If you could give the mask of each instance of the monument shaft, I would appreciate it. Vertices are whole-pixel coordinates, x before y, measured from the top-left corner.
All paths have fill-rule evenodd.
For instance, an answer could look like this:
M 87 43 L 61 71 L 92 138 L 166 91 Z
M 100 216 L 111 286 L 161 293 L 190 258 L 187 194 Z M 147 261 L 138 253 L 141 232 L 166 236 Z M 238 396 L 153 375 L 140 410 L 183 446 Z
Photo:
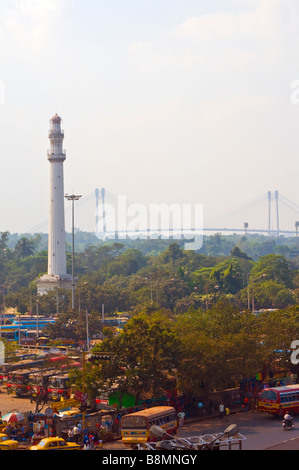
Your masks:
M 63 143 L 64 135 L 61 129 L 61 119 L 57 116 L 53 116 L 51 124 L 51 130 L 49 134 L 51 145 L 51 149 L 48 153 L 48 159 L 50 163 L 50 199 L 49 222 L 48 260 L 48 275 L 66 275 L 66 255 L 65 232 L 64 190 L 64 181 L 63 166 L 66 156 L 63 152 Z

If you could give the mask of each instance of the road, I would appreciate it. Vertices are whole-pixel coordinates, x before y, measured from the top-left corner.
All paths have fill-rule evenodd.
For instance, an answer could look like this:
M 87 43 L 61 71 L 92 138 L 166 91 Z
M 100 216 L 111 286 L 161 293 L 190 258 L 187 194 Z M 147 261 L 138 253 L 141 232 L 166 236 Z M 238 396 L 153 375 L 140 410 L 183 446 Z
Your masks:
M 240 433 L 244 435 L 246 439 L 242 444 L 242 450 L 266 450 L 270 449 L 277 450 L 284 449 L 299 450 L 299 416 L 295 422 L 295 428 L 291 431 L 284 431 L 281 422 L 283 420 L 265 414 L 255 413 L 241 413 L 231 415 L 228 423 L 223 419 L 217 418 L 213 418 L 209 420 L 190 423 L 186 423 L 183 427 L 179 429 L 178 437 L 196 436 L 205 433 L 216 433 L 224 431 L 230 424 L 238 424 Z M 119 440 L 114 442 L 105 444 L 105 450 L 124 450 L 125 448 Z M 239 446 L 235 446 L 236 451 Z
M 25 412 L 30 411 L 35 412 L 35 404 L 30 402 L 30 400 L 23 398 L 18 398 L 13 394 L 9 396 L 6 392 L 6 386 L 0 386 L 0 409 L 2 416 L 13 411 Z
M 238 424 L 240 432 L 247 438 L 242 444 L 243 450 L 262 450 L 271 449 L 275 450 L 290 449 L 299 450 L 299 416 L 295 417 L 295 428 L 291 431 L 284 431 L 281 424 L 281 419 L 270 416 L 266 414 L 254 413 L 243 413 L 233 414 L 229 417 L 229 423 L 225 419 L 215 418 L 185 424 L 178 432 L 178 437 L 184 437 L 196 435 L 203 433 L 217 433 L 223 431 L 230 424 Z M 3 415 L 14 410 L 21 411 L 34 411 L 35 405 L 30 403 L 28 399 L 17 398 L 12 395 L 8 395 L 4 392 L 0 393 L 0 410 Z M 105 450 L 122 450 L 126 449 L 119 440 L 104 445 Z

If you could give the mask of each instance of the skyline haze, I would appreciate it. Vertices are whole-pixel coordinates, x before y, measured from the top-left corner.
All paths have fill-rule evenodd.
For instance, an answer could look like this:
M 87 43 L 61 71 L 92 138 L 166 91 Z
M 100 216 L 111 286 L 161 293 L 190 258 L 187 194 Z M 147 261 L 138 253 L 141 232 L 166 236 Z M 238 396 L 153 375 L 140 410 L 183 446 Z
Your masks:
M 65 191 L 86 195 L 101 187 L 141 204 L 161 203 L 204 204 L 204 226 L 271 190 L 277 190 L 298 204 L 298 152 L 299 106 L 295 100 L 299 69 L 296 59 L 299 42 L 299 6 L 296 0 L 214 0 L 209 2 L 190 0 L 126 0 L 81 1 L 77 0 L 2 0 L 0 4 L 0 39 L 2 44 L 0 78 L 4 98 L 0 108 L 2 174 L 0 191 L 2 198 L 0 231 L 26 232 L 48 218 L 49 164 L 47 160 L 49 121 L 56 112 L 62 117 L 68 159 L 65 165 Z M 299 216 L 294 214 L 290 227 Z

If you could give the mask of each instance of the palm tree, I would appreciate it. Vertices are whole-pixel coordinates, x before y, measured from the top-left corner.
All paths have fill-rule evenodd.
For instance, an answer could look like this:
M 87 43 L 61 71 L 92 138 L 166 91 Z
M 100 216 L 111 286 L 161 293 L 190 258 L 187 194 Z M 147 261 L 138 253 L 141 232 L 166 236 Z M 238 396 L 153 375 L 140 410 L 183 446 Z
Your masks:
M 32 255 L 34 251 L 34 249 L 32 241 L 25 237 L 22 237 L 17 243 L 15 247 L 15 252 L 17 256 L 17 257 L 24 258 L 25 258 Z

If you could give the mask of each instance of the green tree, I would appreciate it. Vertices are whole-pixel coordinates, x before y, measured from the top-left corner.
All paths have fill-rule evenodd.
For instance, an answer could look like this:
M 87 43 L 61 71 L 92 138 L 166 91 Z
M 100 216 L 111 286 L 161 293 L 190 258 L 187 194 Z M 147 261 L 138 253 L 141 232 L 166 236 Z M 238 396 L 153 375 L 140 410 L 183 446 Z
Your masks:
M 133 317 L 127 324 L 119 335 L 115 337 L 105 339 L 101 344 L 94 349 L 94 352 L 107 352 L 111 354 L 111 360 L 102 364 L 101 370 L 107 382 L 111 384 L 117 384 L 120 395 L 120 407 L 123 394 L 130 390 L 134 390 L 137 404 L 141 394 L 145 392 L 150 392 L 153 397 L 158 397 L 169 388 L 174 379 L 175 371 L 179 355 L 179 345 L 175 335 L 172 329 L 172 325 L 169 319 L 164 315 L 157 313 L 150 315 L 143 313 Z
M 10 233 L 7 231 L 0 233 L 0 257 L 3 258 L 5 257 L 5 254 L 7 250 L 8 240 L 9 242 L 9 237 Z
M 248 256 L 245 252 L 241 251 L 239 247 L 235 246 L 231 252 L 231 256 L 233 257 L 244 258 L 242 259 L 252 260 L 252 258 Z
M 299 307 L 296 305 L 278 311 L 266 312 L 259 314 L 257 321 L 258 321 L 260 334 L 262 339 L 263 361 L 263 367 L 265 375 L 276 368 L 278 363 L 281 369 L 294 373 L 297 377 L 297 381 L 299 384 L 299 365 L 293 364 L 291 362 L 291 353 L 290 348 L 293 341 L 299 339 Z
M 59 314 L 54 324 L 47 325 L 44 331 L 49 335 L 51 339 L 62 338 L 71 339 L 76 341 L 80 340 L 85 342 L 87 339 L 87 329 L 86 312 L 81 311 L 80 315 L 77 311 L 70 311 L 59 313 Z M 102 328 L 101 317 L 97 311 L 93 310 L 88 316 L 88 329 L 90 339 L 93 335 L 101 333 Z
M 84 361 L 84 366 L 82 363 L 82 368 L 78 369 L 72 368 L 69 373 L 69 383 L 73 390 L 77 390 L 83 393 L 87 394 L 91 402 L 94 403 L 100 392 L 106 390 L 106 383 L 98 363 L 96 367 L 94 363 L 87 362 L 83 353 L 81 360 Z
M 294 273 L 291 268 L 290 263 L 286 258 L 280 255 L 268 254 L 270 255 L 263 256 L 256 262 L 251 272 L 251 279 L 258 279 L 264 277 L 285 285 L 285 286 L 292 289 L 293 285 Z
M 184 253 L 177 243 L 173 242 L 175 243 L 171 243 L 169 247 L 162 254 L 162 258 L 164 262 L 172 264 L 171 265 L 173 274 L 175 274 L 177 266 L 178 261 L 182 259 L 184 255 Z
M 295 296 L 290 289 L 286 288 L 286 287 L 283 283 L 279 283 L 273 280 L 265 280 L 260 282 L 256 282 L 249 286 L 250 287 L 249 291 L 251 299 L 253 288 L 254 301 L 255 309 L 271 309 L 276 308 L 280 309 L 285 308 L 291 305 L 295 304 L 296 300 Z M 241 290 L 238 294 L 238 298 L 240 299 L 241 303 L 244 308 L 247 306 L 248 300 L 248 288 Z
M 32 241 L 25 237 L 22 237 L 17 243 L 15 247 L 15 252 L 16 256 L 21 258 L 25 258 L 32 255 L 34 251 L 34 246 Z
M 177 333 L 182 345 L 182 357 L 178 369 L 179 388 L 186 393 L 195 395 L 208 394 L 214 389 L 219 390 L 236 386 L 241 378 L 254 376 L 260 369 L 262 362 L 255 317 L 241 312 L 233 305 L 226 300 L 221 299 L 207 312 L 200 311 L 189 312 L 179 317 L 176 326 Z

